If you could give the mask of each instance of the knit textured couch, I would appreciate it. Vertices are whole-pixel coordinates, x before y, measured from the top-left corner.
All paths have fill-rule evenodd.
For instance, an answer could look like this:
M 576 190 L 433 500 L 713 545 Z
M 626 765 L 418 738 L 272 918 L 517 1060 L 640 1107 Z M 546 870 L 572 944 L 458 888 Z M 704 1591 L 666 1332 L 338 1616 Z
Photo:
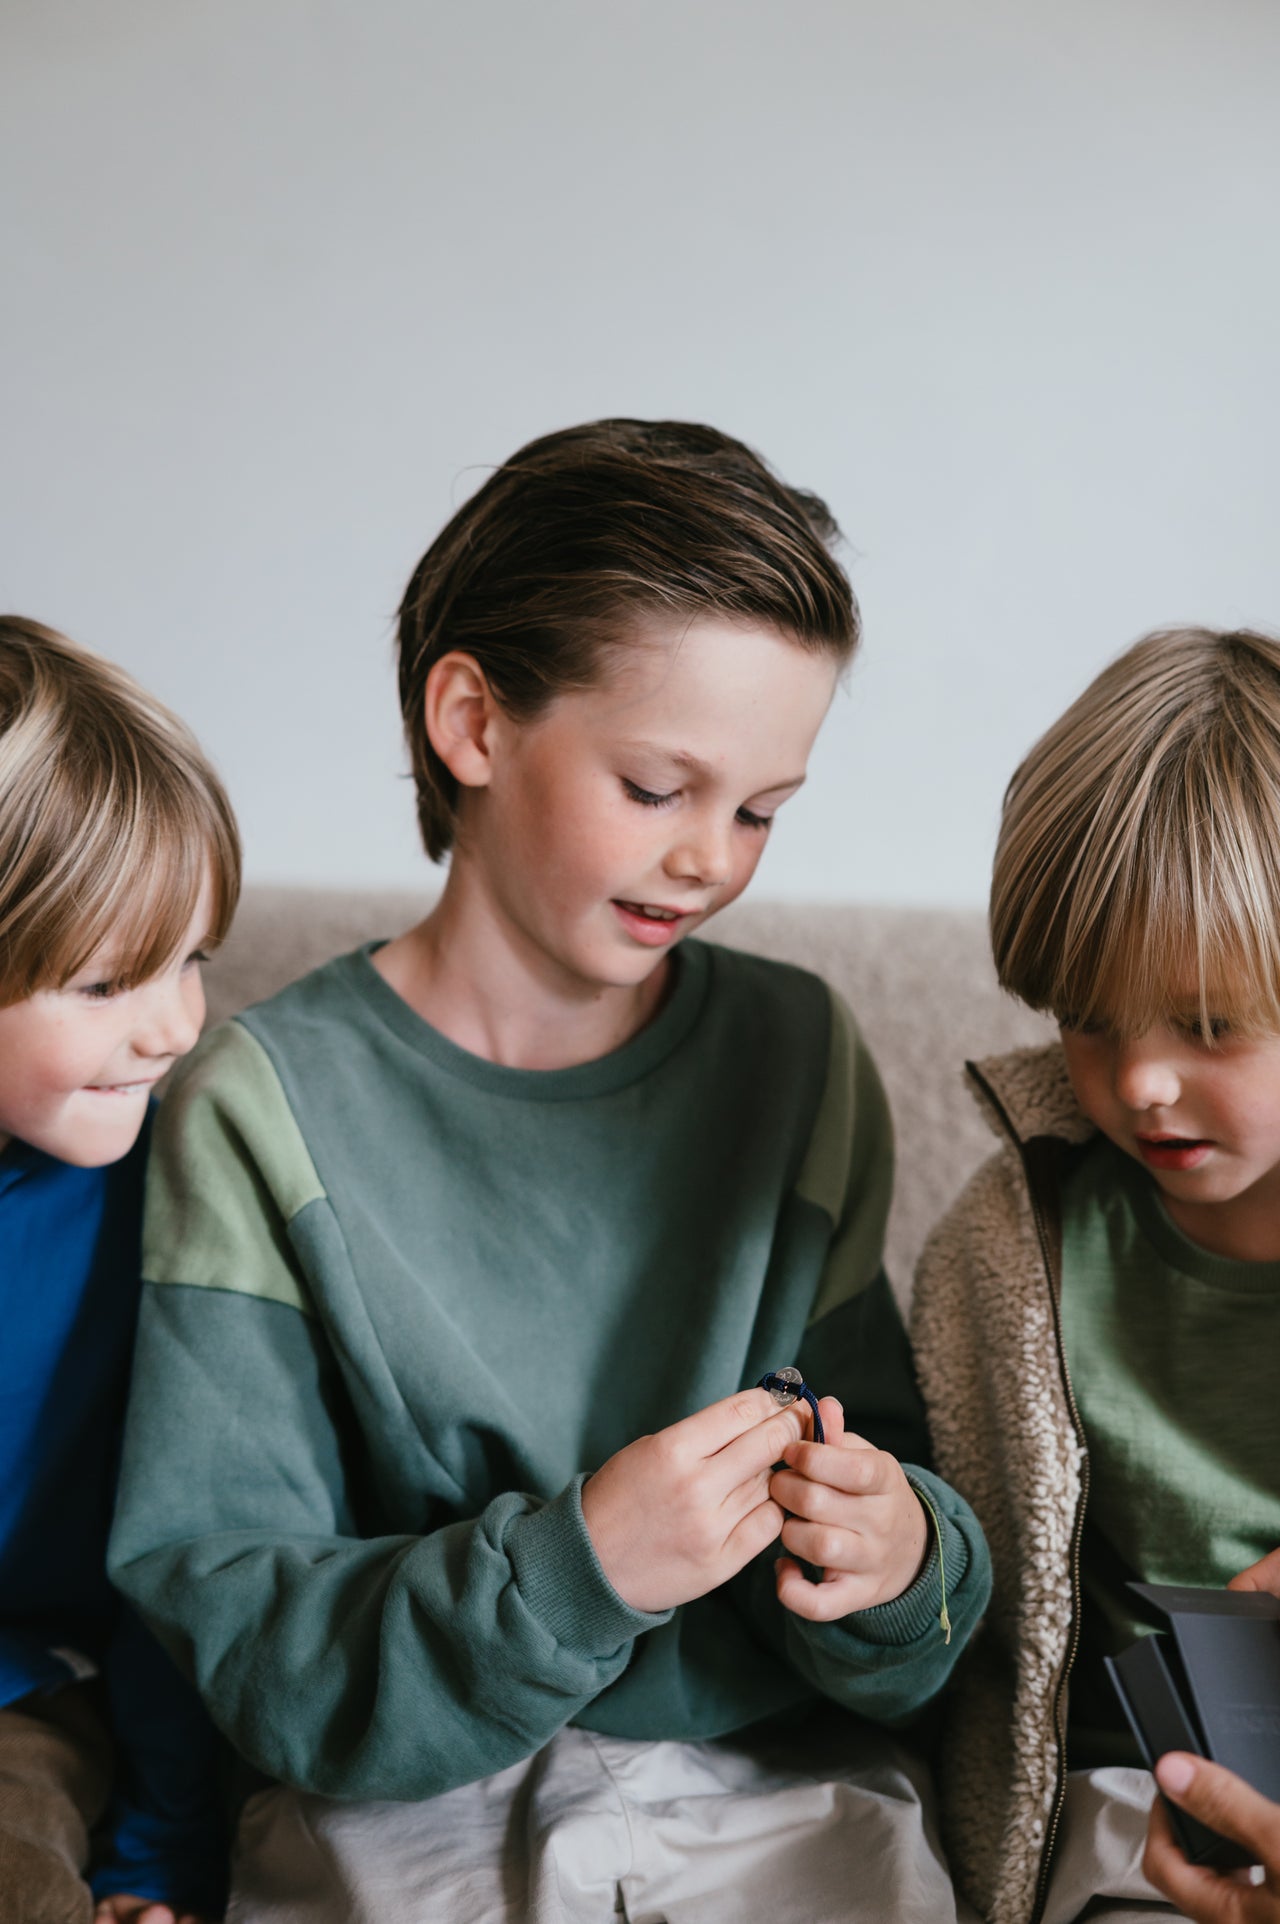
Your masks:
M 897 1137 L 897 1179 L 885 1261 L 905 1308 L 916 1259 L 929 1228 L 995 1143 L 963 1085 L 963 1060 L 1047 1039 L 1050 1026 L 1004 996 L 995 983 L 982 914 L 973 911 L 793 905 L 757 901 L 739 903 L 709 924 L 707 938 L 805 966 L 823 976 L 844 995 L 855 1011 L 887 1086 Z M 258 887 L 247 889 L 231 937 L 206 972 L 210 1021 L 216 1021 L 267 995 L 331 956 L 375 938 L 396 935 L 423 915 L 431 897 L 402 892 Z

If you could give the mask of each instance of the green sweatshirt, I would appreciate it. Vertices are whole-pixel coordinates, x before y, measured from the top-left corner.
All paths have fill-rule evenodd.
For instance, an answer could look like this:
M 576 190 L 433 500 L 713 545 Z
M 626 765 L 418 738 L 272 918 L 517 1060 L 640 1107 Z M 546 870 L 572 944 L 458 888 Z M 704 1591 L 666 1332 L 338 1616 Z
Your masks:
M 148 1192 L 144 1298 L 111 1568 L 197 1682 L 215 1719 L 249 1760 L 275 1778 L 342 1798 L 424 1798 L 530 1756 L 567 1722 L 628 1737 L 700 1740 L 824 1694 L 882 1721 L 904 1718 L 938 1690 L 987 1601 L 987 1551 L 968 1507 L 927 1470 L 911 1471 L 938 1514 L 953 1637 L 943 1640 L 938 1550 L 905 1596 L 832 1625 L 811 1625 L 780 1609 L 769 1553 L 717 1592 L 675 1611 L 650 1616 L 622 1602 L 600 1569 L 580 1512 L 582 1481 L 619 1448 L 791 1363 L 844 1403 L 849 1427 L 919 1463 L 925 1432 L 904 1336 L 879 1261 L 892 1170 L 888 1113 L 876 1073 L 845 1008 L 808 973 L 690 941 L 677 952 L 675 988 L 657 1019 L 615 1053 L 564 1071 L 513 1071 L 462 1052 L 417 1017 L 359 951 L 331 963 L 208 1037 L 186 1064 L 159 1116 Z
M 1280 1262 L 1245 1262 L 1214 1254 L 1189 1240 L 1168 1215 L 1153 1175 L 1100 1135 L 1079 1151 L 1063 1185 L 1063 1328 L 1069 1370 L 1089 1449 L 1090 1485 L 1081 1550 L 1082 1614 L 1079 1646 L 1071 1681 L 1069 1744 L 1072 1767 L 1142 1762 L 1102 1660 L 1162 1624 L 1128 1587 L 1130 1581 L 1218 1586 L 1280 1544 L 1280 1408 L 1275 1400 L 1274 1361 L 1280 1328 Z

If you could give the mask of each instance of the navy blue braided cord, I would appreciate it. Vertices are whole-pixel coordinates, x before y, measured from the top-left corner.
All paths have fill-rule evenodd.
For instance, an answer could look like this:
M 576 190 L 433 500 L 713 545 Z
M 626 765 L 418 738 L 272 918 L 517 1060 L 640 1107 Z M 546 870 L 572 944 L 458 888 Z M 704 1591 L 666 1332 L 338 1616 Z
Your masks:
M 820 1444 L 825 1443 L 825 1435 L 816 1397 L 803 1381 L 797 1383 L 781 1377 L 777 1372 L 769 1371 L 760 1379 L 759 1386 L 772 1394 L 784 1392 L 789 1402 L 802 1398 L 811 1409 L 813 1426 L 813 1440 Z

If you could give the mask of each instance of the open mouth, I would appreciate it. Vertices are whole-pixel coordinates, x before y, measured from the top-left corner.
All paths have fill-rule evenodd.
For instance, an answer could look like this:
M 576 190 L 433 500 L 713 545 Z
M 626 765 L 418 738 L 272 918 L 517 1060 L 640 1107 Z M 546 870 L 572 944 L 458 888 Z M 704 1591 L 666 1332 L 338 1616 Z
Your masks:
M 659 944 L 671 940 L 689 919 L 689 913 L 661 905 L 627 901 L 615 899 L 612 904 L 616 914 L 629 934 L 639 941 L 650 944 Z
M 627 902 L 620 902 L 619 906 L 631 913 L 653 920 L 667 922 L 682 919 L 682 912 L 653 905 Z
M 1150 1167 L 1164 1169 L 1189 1169 L 1198 1165 L 1209 1153 L 1213 1145 L 1210 1139 L 1197 1139 L 1169 1136 L 1140 1136 L 1135 1139 L 1142 1158 Z

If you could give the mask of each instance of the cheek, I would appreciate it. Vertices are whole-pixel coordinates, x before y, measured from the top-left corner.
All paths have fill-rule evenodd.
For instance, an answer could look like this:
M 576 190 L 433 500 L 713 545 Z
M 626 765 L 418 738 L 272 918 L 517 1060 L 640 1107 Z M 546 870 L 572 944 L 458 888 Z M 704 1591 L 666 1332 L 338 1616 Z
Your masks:
M 715 907 L 717 913 L 739 897 L 751 881 L 763 855 L 769 837 L 753 832 L 738 831 L 733 849 L 730 879 L 726 887 L 717 896 Z
M 1069 1078 L 1077 1102 L 1086 1116 L 1097 1125 L 1105 1128 L 1105 1119 L 1111 1111 L 1109 1063 L 1097 1051 L 1079 1039 L 1070 1040 L 1064 1037 L 1063 1046 Z
M 183 983 L 183 1004 L 188 1019 L 197 1030 L 203 1026 L 206 1012 L 206 1000 L 202 977 L 197 968 L 189 981 Z

